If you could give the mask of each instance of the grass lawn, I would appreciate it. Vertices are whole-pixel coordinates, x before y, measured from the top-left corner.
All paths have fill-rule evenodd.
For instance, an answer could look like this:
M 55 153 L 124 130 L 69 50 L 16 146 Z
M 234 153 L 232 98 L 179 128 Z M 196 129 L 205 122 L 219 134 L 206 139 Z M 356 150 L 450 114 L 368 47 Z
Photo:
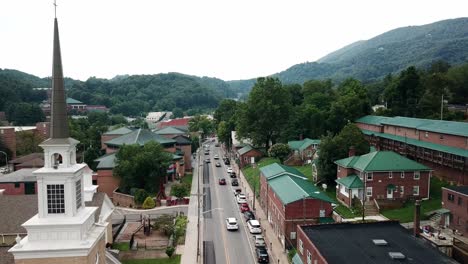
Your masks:
M 120 242 L 116 243 L 113 243 L 112 247 L 113 249 L 117 249 L 121 251 L 128 251 L 130 250 L 129 246 L 129 242 Z
M 313 180 L 311 179 L 312 175 L 312 169 L 311 165 L 307 165 L 303 166 L 292 166 L 297 169 L 302 173 L 310 180 Z
M 443 181 L 435 177 L 431 177 L 430 195 L 430 199 L 421 202 L 421 217 L 424 221 L 427 217 L 425 213 L 436 210 L 441 208 L 442 191 L 441 188 L 444 187 L 449 186 L 448 182 Z M 411 222 L 413 221 L 414 213 L 414 201 L 409 202 L 405 203 L 404 207 L 396 209 L 386 210 L 381 212 L 384 216 L 390 219 L 398 220 L 402 223 Z
M 179 264 L 181 260 L 181 255 L 173 255 L 173 257 L 172 258 L 168 258 L 150 259 L 141 259 L 127 260 L 123 260 L 122 263 L 125 264 Z
M 187 173 L 184 175 L 185 176 L 181 178 L 181 183 L 188 183 L 191 187 L 193 175 L 191 173 Z
M 263 158 L 256 164 L 255 168 L 254 168 L 250 165 L 242 169 L 242 171 L 252 189 L 255 183 L 256 188 L 255 192 L 258 198 L 259 190 L 259 180 L 260 172 L 259 168 L 273 163 L 278 162 L 279 164 L 279 160 L 274 158 Z

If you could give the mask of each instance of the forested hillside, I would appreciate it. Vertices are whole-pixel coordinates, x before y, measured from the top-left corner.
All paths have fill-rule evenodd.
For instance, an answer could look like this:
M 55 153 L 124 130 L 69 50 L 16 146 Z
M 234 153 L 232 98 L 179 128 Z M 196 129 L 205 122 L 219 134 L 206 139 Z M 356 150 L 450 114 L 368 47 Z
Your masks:
M 278 78 L 284 83 L 302 83 L 311 79 L 331 79 L 335 81 L 341 81 L 350 77 L 365 81 L 380 79 L 390 73 L 397 73 L 410 66 L 415 66 L 419 68 L 426 68 L 436 61 L 445 61 L 452 65 L 457 65 L 468 61 L 468 18 L 453 19 L 441 21 L 426 25 L 405 27 L 392 30 L 368 40 L 355 42 L 324 57 L 316 62 L 308 62 L 295 65 L 284 71 L 271 75 Z M 248 90 L 252 87 L 252 80 L 230 82 L 239 89 Z

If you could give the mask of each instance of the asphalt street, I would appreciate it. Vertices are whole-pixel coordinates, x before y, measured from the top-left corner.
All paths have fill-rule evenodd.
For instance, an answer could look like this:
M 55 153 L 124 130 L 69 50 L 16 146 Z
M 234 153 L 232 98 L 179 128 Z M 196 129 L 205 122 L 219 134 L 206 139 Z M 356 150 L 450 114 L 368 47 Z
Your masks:
M 203 206 L 202 212 L 203 218 L 203 252 L 205 264 L 238 263 L 256 263 L 253 240 L 253 236 L 249 233 L 245 219 L 241 213 L 233 193 L 235 188 L 231 186 L 231 179 L 227 173 L 227 167 L 223 164 L 221 149 L 210 142 L 210 151 L 209 155 L 200 154 L 203 161 Z M 236 231 L 227 231 L 225 220 L 228 217 L 236 217 L 240 229 Z M 219 185 L 218 180 L 225 177 L 227 185 Z M 215 167 L 216 160 L 221 163 L 221 167 Z M 219 160 L 212 159 L 217 153 Z M 208 157 L 211 162 L 209 163 L 204 162 Z

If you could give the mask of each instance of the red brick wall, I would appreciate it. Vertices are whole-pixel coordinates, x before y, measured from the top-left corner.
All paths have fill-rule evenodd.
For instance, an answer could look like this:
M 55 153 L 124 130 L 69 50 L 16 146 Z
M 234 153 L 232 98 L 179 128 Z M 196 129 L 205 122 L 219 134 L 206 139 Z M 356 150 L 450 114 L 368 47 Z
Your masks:
M 301 240 L 303 244 L 303 248 L 301 253 L 298 242 L 296 246 L 297 252 L 298 254 L 304 264 L 308 263 L 307 261 L 307 257 L 308 253 L 306 252 L 310 252 L 311 256 L 311 263 L 316 264 L 326 264 L 328 263 L 325 259 L 320 253 L 319 251 L 312 242 L 306 235 L 302 229 L 303 228 L 297 228 L 298 232 L 297 235 L 298 241 Z M 315 260 L 317 260 L 317 263 L 314 263 Z
M 19 187 L 17 188 L 15 188 L 15 183 L 0 183 L 0 189 L 5 189 L 4 195 L 24 195 L 25 193 L 25 187 L 24 183 L 19 183 Z
M 339 201 L 340 201 L 346 205 L 347 207 L 351 207 L 352 205 L 352 200 L 350 191 L 348 189 L 349 193 L 348 197 L 341 193 L 339 188 L 337 188 L 336 191 L 336 195 Z M 339 187 L 339 185 L 336 186 Z
M 450 210 L 451 214 L 450 219 L 450 223 L 444 223 L 448 224 L 451 229 L 455 229 L 464 234 L 464 236 L 468 236 L 468 195 L 462 194 L 446 188 L 442 188 L 442 207 L 446 209 Z M 452 194 L 454 197 L 453 201 L 448 201 L 448 194 Z M 459 205 L 459 199 L 461 199 L 461 203 Z M 441 220 L 444 221 L 444 215 Z
M 179 146 L 184 153 L 185 168 L 186 169 L 184 170 L 188 172 L 192 170 L 192 165 L 191 167 L 192 160 L 191 145 L 181 145 Z
M 11 151 L 12 155 L 12 157 L 8 157 L 8 160 L 11 160 L 16 158 L 16 136 L 14 128 L 3 128 L 1 129 L 0 130 L 0 138 L 6 147 Z
M 387 199 L 387 184 L 393 184 L 398 187 L 393 193 L 393 200 L 402 199 L 406 199 L 412 197 L 419 198 L 419 199 L 428 197 L 429 172 L 420 172 L 420 179 L 418 180 L 414 179 L 414 172 L 405 172 L 404 178 L 401 178 L 400 171 L 395 171 L 390 179 L 388 172 L 373 173 L 373 180 L 369 181 L 368 179 L 366 182 L 366 187 L 372 187 L 372 198 L 379 199 Z M 419 186 L 419 196 L 413 196 L 413 186 Z M 404 186 L 404 191 L 403 196 L 400 191 L 400 186 Z M 355 174 L 359 175 L 358 170 Z
M 251 163 L 251 157 L 261 157 L 262 155 L 263 154 L 259 151 L 254 149 L 250 151 L 246 153 L 245 153 L 239 157 L 240 163 L 240 167 L 242 168 Z
M 400 136 L 414 139 L 418 139 L 419 137 L 419 133 L 421 133 L 421 132 L 415 129 L 403 127 L 386 125 L 384 127 L 384 133 L 386 133 Z
M 376 132 L 380 132 L 379 133 L 383 132 L 383 127 L 381 126 L 374 125 L 362 123 L 356 123 L 357 126 L 362 129 Z
M 98 176 L 97 177 L 98 191 L 103 192 L 107 194 L 109 198 L 113 199 L 113 193 L 116 188 L 118 188 L 119 184 L 119 180 L 115 177 L 113 177 L 113 175 L 112 170 L 98 170 L 97 172 Z
M 50 122 L 38 122 L 40 123 L 36 123 L 36 128 L 35 133 L 43 139 L 48 139 L 50 135 Z
M 420 131 L 419 139 L 422 141 L 434 143 L 442 145 L 455 147 L 458 148 L 468 149 L 467 140 L 468 137 L 464 137 L 460 136 L 450 135 L 439 133 L 428 131 L 427 134 L 427 138 L 426 135 L 425 131 Z
M 330 217 L 333 211 L 330 203 L 315 199 L 308 198 L 303 201 L 303 200 L 296 201 L 285 206 L 286 219 L 304 219 L 304 214 L 306 219 L 311 218 L 316 218 L 320 217 L 320 210 L 325 210 L 325 217 Z
M 345 177 L 354 173 L 354 170 L 351 168 L 345 168 L 341 166 L 337 165 L 337 178 L 341 178 Z

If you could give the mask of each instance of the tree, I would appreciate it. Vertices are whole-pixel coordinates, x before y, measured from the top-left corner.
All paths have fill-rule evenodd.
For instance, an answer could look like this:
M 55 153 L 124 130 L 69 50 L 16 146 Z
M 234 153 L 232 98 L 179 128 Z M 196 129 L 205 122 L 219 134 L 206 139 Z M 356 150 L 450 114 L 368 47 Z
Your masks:
M 42 148 L 38 146 L 44 139 L 35 133 L 31 131 L 22 131 L 17 133 L 17 144 L 16 151 L 17 156 L 21 156 L 29 154 L 34 153 L 42 152 Z
M 166 250 L 166 253 L 169 258 L 171 258 L 175 251 L 175 248 L 172 246 L 168 246 Z
M 279 143 L 275 143 L 277 144 L 272 145 L 270 149 L 268 150 L 269 156 L 278 158 L 279 159 L 282 164 L 287 156 L 288 157 L 291 152 L 291 150 L 288 144 Z
M 218 125 L 217 132 L 217 136 L 219 141 L 225 144 L 229 147 L 231 139 L 231 132 L 226 121 L 221 121 Z
M 177 107 L 172 109 L 173 117 L 174 118 L 182 118 L 184 115 L 183 110 L 181 108 Z
M 188 196 L 190 193 L 190 186 L 189 184 L 181 183 L 176 183 L 178 184 L 173 184 L 171 187 L 171 195 L 172 195 L 180 199 L 181 198 Z
M 155 207 L 156 205 L 154 199 L 152 197 L 148 196 L 144 201 L 142 205 L 142 208 L 145 209 L 151 209 Z
M 144 189 L 137 189 L 134 194 L 134 200 L 136 204 L 140 204 L 144 203 L 145 200 L 148 196 L 148 194 L 146 190 Z
M 117 164 L 114 169 L 115 175 L 120 178 L 120 187 L 121 191 L 128 193 L 131 188 L 137 188 L 144 189 L 149 192 L 154 193 L 159 190 L 160 183 L 167 173 L 167 169 L 172 161 L 172 154 L 164 150 L 164 148 L 158 143 L 154 141 L 147 143 L 142 147 L 136 144 L 132 145 L 123 145 L 116 154 Z
M 194 117 L 189 121 L 189 129 L 191 132 L 195 132 L 202 131 L 203 135 L 208 135 L 212 133 L 214 130 L 214 124 L 212 120 L 208 119 L 208 117 L 203 115 L 198 115 Z
M 333 163 L 337 160 L 342 159 L 347 157 L 350 147 L 354 147 L 356 155 L 361 155 L 369 152 L 369 145 L 361 131 L 355 124 L 350 123 L 343 128 L 338 135 L 334 136 L 330 133 L 323 137 L 319 146 L 320 152 L 318 163 L 318 171 L 320 179 L 326 180 L 329 183 L 333 183 L 336 178 L 336 165 Z
M 250 94 L 246 104 L 241 104 L 237 124 L 237 130 L 239 138 L 250 138 L 256 146 L 264 146 L 268 150 L 271 141 L 274 145 L 280 136 L 281 132 L 287 125 L 290 112 L 292 106 L 290 93 L 283 87 L 279 79 L 270 77 L 258 78 Z

